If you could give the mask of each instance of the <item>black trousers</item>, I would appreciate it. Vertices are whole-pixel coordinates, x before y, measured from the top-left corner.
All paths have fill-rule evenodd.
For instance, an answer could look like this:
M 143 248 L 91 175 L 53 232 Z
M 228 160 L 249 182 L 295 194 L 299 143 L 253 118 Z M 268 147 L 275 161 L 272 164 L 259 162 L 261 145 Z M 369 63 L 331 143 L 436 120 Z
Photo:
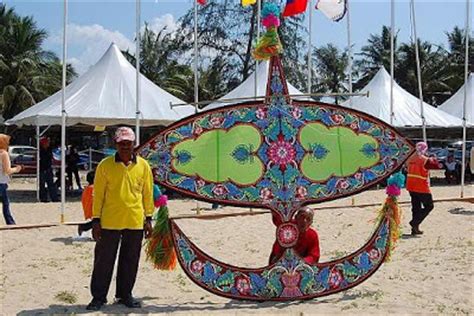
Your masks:
M 412 213 L 412 219 L 409 224 L 413 227 L 420 225 L 426 217 L 431 211 L 434 207 L 432 196 L 430 193 L 425 193 L 409 192 L 411 197 Z
M 138 269 L 143 234 L 143 230 L 110 230 L 102 229 L 101 234 L 101 239 L 96 243 L 95 250 L 94 265 L 91 283 L 91 293 L 94 299 L 100 300 L 106 302 L 107 295 L 112 277 L 114 266 L 119 245 L 120 244 L 116 283 L 116 298 L 126 299 L 132 296 L 132 290 L 134 286 Z

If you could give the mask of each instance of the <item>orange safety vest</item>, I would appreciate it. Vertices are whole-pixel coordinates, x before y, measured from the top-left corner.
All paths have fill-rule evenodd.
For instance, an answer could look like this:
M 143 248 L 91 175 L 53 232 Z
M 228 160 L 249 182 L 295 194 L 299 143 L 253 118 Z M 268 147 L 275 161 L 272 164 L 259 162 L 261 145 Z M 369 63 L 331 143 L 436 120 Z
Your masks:
M 83 189 L 85 190 L 83 191 L 81 200 L 85 219 L 89 219 L 92 218 L 93 202 L 93 185 L 89 185 Z
M 424 167 L 428 159 L 426 156 L 421 156 L 415 155 L 409 159 L 407 163 L 408 165 L 407 183 L 406 186 L 407 190 L 411 192 L 422 193 L 430 193 L 430 189 L 428 180 L 429 178 L 429 171 Z

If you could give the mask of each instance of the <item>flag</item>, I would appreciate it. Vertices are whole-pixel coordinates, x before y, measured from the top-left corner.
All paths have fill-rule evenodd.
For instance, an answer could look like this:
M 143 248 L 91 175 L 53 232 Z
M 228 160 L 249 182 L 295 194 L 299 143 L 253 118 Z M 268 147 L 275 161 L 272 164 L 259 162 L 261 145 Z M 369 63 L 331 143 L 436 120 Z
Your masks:
M 245 6 L 243 7 L 255 4 L 257 0 L 241 0 L 242 6 Z
M 283 15 L 285 17 L 296 15 L 302 13 L 306 11 L 307 5 L 308 0 L 287 0 Z
M 346 12 L 346 0 L 318 0 L 318 1 L 316 5 L 316 9 L 320 11 L 327 17 L 332 20 L 336 22 L 342 19 L 344 16 Z
M 206 0 L 196 0 L 198 4 L 203 5 L 207 4 L 206 3 Z

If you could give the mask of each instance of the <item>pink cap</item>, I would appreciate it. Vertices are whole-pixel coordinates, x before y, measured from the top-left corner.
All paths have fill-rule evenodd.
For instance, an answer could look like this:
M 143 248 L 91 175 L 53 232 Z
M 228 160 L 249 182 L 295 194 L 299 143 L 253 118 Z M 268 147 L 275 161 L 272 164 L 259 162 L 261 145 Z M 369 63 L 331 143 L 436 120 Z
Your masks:
M 428 149 L 428 145 L 424 142 L 419 142 L 417 143 L 416 144 L 416 150 L 419 155 L 424 155 L 427 151 Z
M 130 141 L 134 142 L 135 140 L 135 134 L 131 128 L 127 127 L 119 127 L 116 131 L 115 133 L 114 140 L 117 143 L 124 141 Z

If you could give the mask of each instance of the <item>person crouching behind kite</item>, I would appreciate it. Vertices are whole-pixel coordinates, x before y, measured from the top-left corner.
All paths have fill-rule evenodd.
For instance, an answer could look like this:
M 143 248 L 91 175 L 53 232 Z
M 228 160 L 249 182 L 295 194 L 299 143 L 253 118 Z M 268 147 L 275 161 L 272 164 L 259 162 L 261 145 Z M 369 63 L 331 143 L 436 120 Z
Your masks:
M 313 264 L 318 262 L 320 257 L 319 238 L 316 230 L 310 227 L 313 222 L 314 212 L 310 207 L 303 207 L 297 212 L 293 221 L 298 227 L 299 231 L 299 235 L 297 243 L 293 248 L 300 257 L 302 257 L 307 264 Z M 270 265 L 274 263 L 283 255 L 285 249 L 275 240 L 269 260 Z M 280 223 L 280 219 L 275 216 L 273 216 L 272 220 L 277 227 Z
M 419 226 L 434 207 L 432 195 L 430 190 L 429 179 L 429 169 L 439 169 L 440 165 L 436 158 L 426 156 L 428 145 L 424 142 L 418 142 L 416 145 L 416 153 L 407 161 L 408 169 L 406 187 L 411 197 L 412 213 L 412 219 L 409 223 L 412 228 L 411 233 L 413 235 L 424 234 L 419 228 Z

